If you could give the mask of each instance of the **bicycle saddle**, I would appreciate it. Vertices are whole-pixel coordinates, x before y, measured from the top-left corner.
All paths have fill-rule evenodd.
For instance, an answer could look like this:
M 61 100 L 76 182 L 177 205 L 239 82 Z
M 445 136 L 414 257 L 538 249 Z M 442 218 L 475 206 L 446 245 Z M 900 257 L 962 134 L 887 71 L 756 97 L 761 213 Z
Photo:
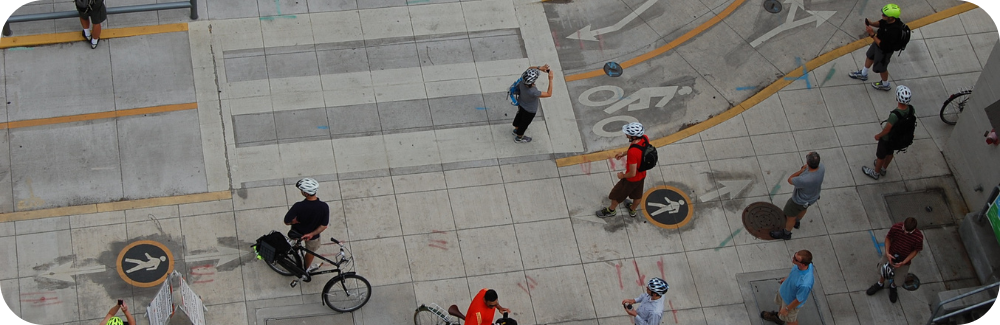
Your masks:
M 457 305 L 451 305 L 448 310 L 448 313 L 453 316 L 457 317 L 462 320 L 465 320 L 465 315 L 462 313 Z

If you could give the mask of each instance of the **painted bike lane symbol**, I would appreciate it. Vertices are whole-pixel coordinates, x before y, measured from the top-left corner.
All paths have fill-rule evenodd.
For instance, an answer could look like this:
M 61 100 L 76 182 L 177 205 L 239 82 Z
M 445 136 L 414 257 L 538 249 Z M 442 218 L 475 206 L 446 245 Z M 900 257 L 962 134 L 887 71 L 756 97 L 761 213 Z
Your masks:
M 604 85 L 590 88 L 579 95 L 578 100 L 582 105 L 593 107 L 609 106 L 602 111 L 608 114 L 619 114 L 624 108 L 628 112 L 643 110 L 653 107 L 663 108 L 677 95 L 687 95 L 692 93 L 693 89 L 688 86 L 649 87 L 640 89 L 625 97 L 625 91 L 620 87 L 609 85 Z M 629 123 L 638 121 L 635 117 L 624 115 L 613 115 L 596 123 L 592 129 L 595 134 L 602 137 L 617 137 L 621 135 L 620 129 L 608 131 L 604 128 L 609 124 L 615 122 Z M 653 98 L 660 98 L 654 105 Z M 604 99 L 594 99 L 595 97 Z
M 174 259 L 172 254 L 166 246 L 159 242 L 148 240 L 141 240 L 129 244 L 120 252 L 116 261 L 116 268 L 120 276 L 125 282 L 138 287 L 152 287 L 161 284 L 173 270 L 174 266 Z

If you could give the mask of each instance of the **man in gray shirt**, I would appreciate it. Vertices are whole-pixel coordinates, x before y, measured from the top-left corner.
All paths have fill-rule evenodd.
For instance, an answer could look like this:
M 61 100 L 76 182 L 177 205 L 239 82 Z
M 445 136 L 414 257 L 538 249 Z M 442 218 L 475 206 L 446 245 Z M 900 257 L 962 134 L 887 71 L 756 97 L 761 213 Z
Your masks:
M 815 152 L 809 152 L 806 157 L 806 163 L 800 170 L 793 174 L 788 179 L 788 183 L 793 185 L 794 189 L 792 195 L 786 203 L 783 209 L 786 219 L 785 228 L 769 232 L 772 238 L 788 240 L 791 239 L 791 230 L 794 226 L 798 230 L 801 220 L 805 214 L 808 207 L 816 202 L 820 197 L 821 185 L 823 181 L 825 173 L 825 168 L 820 162 L 820 156 Z
M 523 82 L 518 85 L 519 89 L 518 102 L 518 111 L 512 124 L 514 128 L 512 132 L 515 136 L 514 141 L 520 143 L 526 143 L 533 140 L 529 137 L 523 135 L 535 116 L 540 105 L 539 99 L 551 97 L 552 91 L 552 87 L 553 73 L 547 64 L 539 67 L 529 67 L 522 75 Z M 535 82 L 539 76 L 539 72 L 544 72 L 548 73 L 548 88 L 546 92 L 541 92 L 535 86 Z

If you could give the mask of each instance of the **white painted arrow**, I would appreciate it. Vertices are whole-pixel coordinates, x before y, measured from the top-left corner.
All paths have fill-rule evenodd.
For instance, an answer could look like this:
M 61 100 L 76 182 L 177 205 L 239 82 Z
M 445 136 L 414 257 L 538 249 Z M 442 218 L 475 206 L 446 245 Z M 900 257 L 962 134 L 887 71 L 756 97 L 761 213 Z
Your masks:
M 591 30 L 592 25 L 588 25 L 575 33 L 568 36 L 566 38 L 592 41 L 597 41 L 597 35 L 602 35 L 617 31 L 621 29 L 658 1 L 659 0 L 648 0 L 648 1 L 629 14 L 621 20 L 613 25 L 595 30 Z
M 711 191 L 698 197 L 701 202 L 707 202 L 723 196 L 729 194 L 731 198 L 738 193 L 744 190 L 753 180 L 728 180 L 717 182 L 722 186 L 715 191 Z
M 204 253 L 195 255 L 189 255 L 184 258 L 184 262 L 191 262 L 211 260 L 217 259 L 219 261 L 215 265 L 222 265 L 238 258 L 243 253 L 239 250 L 222 246 L 216 246 L 217 251 L 215 252 Z
M 107 269 L 104 265 L 99 265 L 77 268 L 74 269 L 71 262 L 56 266 L 44 273 L 38 274 L 39 277 L 66 282 L 75 283 L 74 275 L 78 275 L 103 272 Z
M 662 97 L 656 104 L 656 108 L 663 108 L 676 94 L 685 95 L 692 93 L 691 87 L 685 86 L 681 87 L 675 86 L 669 86 L 667 87 L 656 87 L 642 88 L 631 95 L 624 98 L 615 103 L 604 110 L 607 114 L 612 114 L 627 106 L 629 111 L 632 111 L 650 108 L 651 99 L 654 97 Z
M 811 11 L 807 10 L 812 16 L 797 21 L 784 23 L 769 31 L 751 42 L 750 45 L 755 48 L 771 38 L 782 32 L 798 27 L 816 22 L 816 27 L 819 27 L 824 22 L 831 18 L 837 11 Z M 792 17 L 791 13 L 788 17 Z

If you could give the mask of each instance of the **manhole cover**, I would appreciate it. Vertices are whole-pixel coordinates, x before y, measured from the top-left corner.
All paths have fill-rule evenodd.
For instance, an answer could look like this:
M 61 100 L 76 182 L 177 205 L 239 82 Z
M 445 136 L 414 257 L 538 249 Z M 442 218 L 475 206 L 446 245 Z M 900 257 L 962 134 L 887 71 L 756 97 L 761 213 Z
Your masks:
M 767 240 L 774 240 L 769 234 L 770 231 L 782 228 L 785 224 L 785 218 L 784 213 L 780 207 L 768 202 L 754 202 L 744 209 L 742 216 L 744 226 L 749 233 L 757 238 Z
M 777 0 L 765 0 L 763 4 L 765 10 L 771 13 L 778 13 L 782 11 L 782 3 Z
M 906 218 L 911 217 L 916 218 L 920 229 L 934 228 L 955 223 L 951 210 L 946 200 L 945 195 L 941 189 L 931 189 L 920 192 L 913 192 L 893 194 L 884 196 L 890 218 L 893 223 L 897 223 L 904 222 Z

